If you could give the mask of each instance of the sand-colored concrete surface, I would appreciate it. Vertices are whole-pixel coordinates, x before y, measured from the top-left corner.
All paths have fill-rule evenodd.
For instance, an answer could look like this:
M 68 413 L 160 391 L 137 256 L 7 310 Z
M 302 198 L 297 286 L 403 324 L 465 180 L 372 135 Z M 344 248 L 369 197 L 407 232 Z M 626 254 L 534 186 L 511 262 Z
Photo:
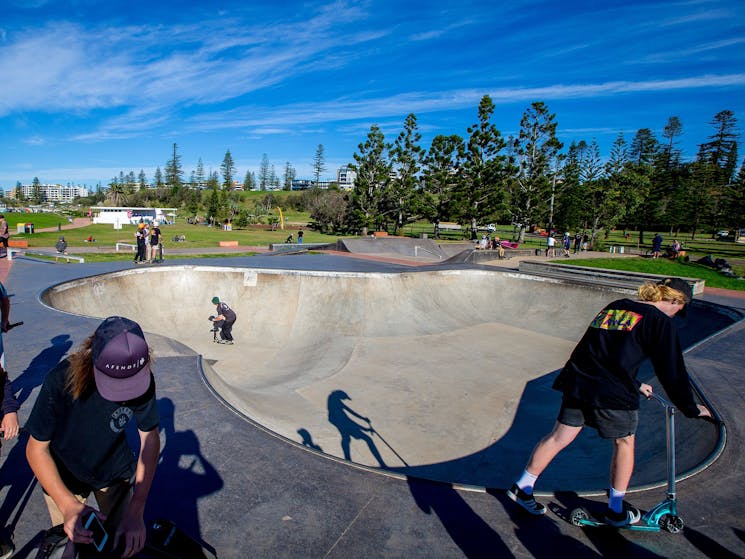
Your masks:
M 605 303 L 629 293 L 585 287 L 509 272 L 466 269 L 400 273 L 358 273 L 297 271 L 205 266 L 176 266 L 127 270 L 61 284 L 44 292 L 43 301 L 57 309 L 99 317 L 120 314 L 136 318 L 146 331 L 176 339 L 202 355 L 206 377 L 215 390 L 240 413 L 289 440 L 356 463 L 432 479 L 490 487 L 506 487 L 524 462 L 526 449 L 551 426 L 560 395 L 549 388 L 554 374 L 564 363 L 590 320 Z M 592 434 L 583 435 L 572 450 L 545 473 L 543 487 L 567 490 L 603 490 L 608 474 L 596 464 L 604 458 Z M 640 463 L 653 456 L 661 464 L 637 469 L 636 484 L 664 481 L 664 449 L 661 412 L 648 403 L 642 412 L 651 416 L 647 428 L 651 434 L 639 442 Z M 213 295 L 227 302 L 237 311 L 234 346 L 214 344 L 207 316 L 214 313 Z M 715 431 L 707 424 L 681 425 L 681 441 L 703 439 L 704 445 L 692 460 L 700 460 L 715 444 Z

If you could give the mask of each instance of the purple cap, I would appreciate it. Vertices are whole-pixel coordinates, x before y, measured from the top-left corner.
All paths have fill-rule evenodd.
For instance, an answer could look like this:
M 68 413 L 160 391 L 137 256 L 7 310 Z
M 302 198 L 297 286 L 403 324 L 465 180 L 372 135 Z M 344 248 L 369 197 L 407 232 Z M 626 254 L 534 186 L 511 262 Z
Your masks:
M 149 349 L 140 326 L 135 322 L 119 315 L 106 318 L 97 329 L 94 335 L 92 350 L 94 372 L 96 387 L 103 398 L 110 401 L 125 401 L 134 399 L 144 394 L 150 386 L 150 374 Z

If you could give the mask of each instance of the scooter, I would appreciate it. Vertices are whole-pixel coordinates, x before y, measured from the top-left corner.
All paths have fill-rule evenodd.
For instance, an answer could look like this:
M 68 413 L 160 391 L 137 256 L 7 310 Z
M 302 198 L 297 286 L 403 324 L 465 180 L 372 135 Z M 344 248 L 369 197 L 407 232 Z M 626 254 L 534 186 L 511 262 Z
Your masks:
M 674 421 L 676 408 L 672 404 L 662 397 L 653 393 L 650 397 L 656 400 L 666 409 L 666 441 L 668 480 L 666 498 L 644 514 L 638 523 L 621 527 L 621 529 L 640 531 L 659 531 L 663 529 L 671 533 L 678 533 L 683 529 L 684 523 L 682 518 L 678 515 L 675 485 L 675 425 Z M 582 506 L 571 511 L 569 519 L 573 525 L 581 527 L 589 527 L 610 526 L 610 525 L 594 517 Z

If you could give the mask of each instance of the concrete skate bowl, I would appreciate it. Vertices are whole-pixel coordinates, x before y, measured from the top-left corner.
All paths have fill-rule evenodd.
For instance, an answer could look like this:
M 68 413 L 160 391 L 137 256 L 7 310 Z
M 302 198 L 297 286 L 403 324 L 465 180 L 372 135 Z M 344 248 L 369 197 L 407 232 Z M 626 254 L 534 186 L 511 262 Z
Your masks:
M 560 398 L 550 385 L 590 320 L 604 304 L 625 294 L 519 274 L 478 270 L 434 271 L 403 273 L 341 273 L 198 266 L 134 269 L 54 285 L 42 294 L 44 304 L 72 314 L 83 308 L 92 316 L 126 315 L 138 321 L 145 331 L 175 339 L 202 355 L 204 378 L 221 399 L 243 416 L 291 442 L 364 467 L 380 468 L 385 472 L 482 487 L 505 488 L 522 468 L 531 446 L 552 426 Z M 587 491 L 605 489 L 610 445 L 596 441 L 591 430 L 587 430 L 543 475 L 541 489 Z M 665 480 L 664 416 L 659 405 L 643 403 L 635 485 L 653 484 Z M 678 417 L 679 472 L 695 468 L 715 453 L 720 440 L 714 425 Z M 208 316 L 215 313 L 210 301 L 215 294 L 232 306 L 239 316 L 233 331 L 236 345 L 213 344 Z M 688 314 L 694 327 L 683 329 L 687 345 L 704 338 L 734 320 L 711 305 Z M 644 370 L 641 379 L 652 382 L 653 372 Z

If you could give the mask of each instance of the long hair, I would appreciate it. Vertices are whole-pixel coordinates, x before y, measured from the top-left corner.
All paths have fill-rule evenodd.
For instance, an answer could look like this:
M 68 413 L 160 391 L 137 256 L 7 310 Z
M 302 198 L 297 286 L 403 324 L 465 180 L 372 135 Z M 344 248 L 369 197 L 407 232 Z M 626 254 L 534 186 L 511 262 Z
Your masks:
M 668 301 L 673 302 L 678 302 L 684 304 L 687 302 L 685 294 L 666 285 L 662 285 L 651 282 L 647 282 L 638 289 L 638 296 L 641 301 L 650 302 Z
M 70 355 L 69 360 L 70 364 L 67 373 L 65 388 L 72 396 L 75 400 L 88 393 L 95 388 L 95 381 L 93 367 L 92 346 L 93 344 L 94 334 L 85 339 L 76 352 Z

